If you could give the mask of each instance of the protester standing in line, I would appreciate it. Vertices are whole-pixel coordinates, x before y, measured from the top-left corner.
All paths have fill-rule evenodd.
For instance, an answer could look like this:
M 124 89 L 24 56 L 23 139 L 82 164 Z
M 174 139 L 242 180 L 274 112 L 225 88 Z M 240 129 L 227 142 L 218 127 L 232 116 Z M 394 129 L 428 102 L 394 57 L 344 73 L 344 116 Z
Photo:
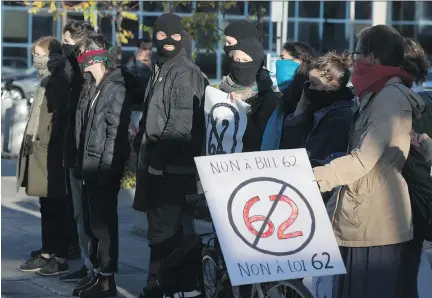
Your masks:
M 245 20 L 240 21 L 232 22 L 224 29 L 225 41 L 224 50 L 229 59 L 232 51 L 237 49 L 238 42 L 245 38 L 254 38 L 260 42 L 260 37 L 257 29 L 255 24 L 252 23 Z M 264 58 L 256 77 L 257 87 L 259 91 L 266 92 L 273 89 L 273 83 L 270 77 L 269 71 L 264 67 Z
M 155 23 L 153 40 L 157 48 L 159 60 L 154 66 L 153 75 L 146 93 L 143 116 L 140 123 L 140 131 L 135 140 L 135 148 L 139 152 L 137 176 L 137 187 L 134 204 L 136 210 L 147 212 L 148 226 L 148 238 L 150 249 L 150 264 L 147 285 L 140 297 L 158 297 L 174 295 L 181 297 L 201 297 L 198 284 L 201 274 L 201 247 L 199 239 L 194 235 L 183 235 L 181 222 L 187 207 L 186 196 L 196 193 L 196 168 L 194 162 L 194 157 L 201 155 L 204 131 L 203 101 L 205 85 L 200 69 L 188 58 L 182 44 L 183 26 L 180 17 L 170 12 L 159 16 Z M 179 255 L 179 249 L 184 251 Z
M 236 43 L 236 49 L 230 52 L 231 58 L 230 73 L 224 77 L 220 85 L 220 89 L 228 94 L 234 100 L 241 100 L 250 105 L 250 108 L 247 115 L 247 123 L 245 132 L 243 136 L 243 152 L 261 151 L 262 139 L 267 122 L 274 110 L 277 104 L 277 93 L 271 89 L 264 90 L 258 92 L 257 74 L 260 70 L 264 57 L 264 51 L 260 42 L 254 38 L 245 38 Z
M 53 37 L 46 36 L 41 38 L 34 43 L 32 47 L 34 66 L 38 71 L 40 81 L 35 94 L 35 99 L 32 105 L 30 115 L 24 135 L 17 167 L 17 190 L 21 187 L 25 187 L 27 195 L 39 197 L 42 229 L 42 252 L 30 259 L 19 267 L 20 271 L 33 272 L 43 276 L 51 276 L 66 273 L 70 270 L 66 259 L 68 252 L 68 234 L 67 175 L 62 163 L 62 143 L 64 131 L 63 121 L 60 111 L 65 104 L 70 86 L 64 67 L 67 58 L 63 55 L 61 44 Z
M 412 126 L 412 119 L 419 119 L 424 108 L 424 100 L 410 90 L 415 77 L 405 70 L 412 70 L 414 65 L 404 59 L 404 38 L 394 29 L 383 24 L 363 29 L 360 33 L 355 55 L 356 60 L 352 76 L 352 82 L 360 103 L 347 155 L 333 160 L 327 165 L 314 168 L 315 177 L 322 192 L 329 191 L 338 186 L 343 186 L 338 193 L 336 207 L 332 217 L 332 225 L 348 274 L 337 276 L 333 289 L 334 297 L 340 298 L 403 297 L 410 297 L 414 289 L 410 287 L 417 278 L 405 270 L 408 263 L 414 261 L 407 252 L 411 247 L 410 242 L 413 238 L 413 232 L 410 199 L 407 185 L 401 173 L 409 151 L 410 133 Z
M 276 63 L 276 77 L 279 90 L 281 94 L 278 105 L 271 116 L 266 127 L 262 146 L 261 150 L 275 150 L 280 149 L 280 143 L 283 132 L 283 122 L 288 115 L 294 112 L 303 92 L 304 84 L 309 78 L 309 66 L 314 56 L 314 52 L 312 48 L 306 44 L 298 42 L 291 42 L 289 41 L 284 44 L 280 59 Z
M 73 207 L 82 258 L 84 262 L 83 266 L 78 270 L 70 273 L 61 277 L 60 280 L 65 281 L 77 281 L 83 278 L 87 275 L 88 271 L 92 269 L 92 265 L 90 261 L 88 248 L 89 242 L 89 238 L 86 234 L 83 221 L 82 192 L 82 182 L 78 174 L 73 172 L 76 164 L 77 147 L 75 137 L 75 115 L 80 95 L 85 79 L 76 58 L 77 50 L 77 43 L 94 33 L 94 29 L 88 22 L 72 20 L 63 27 L 63 42 L 62 47 L 67 59 L 65 71 L 70 80 L 71 84 L 65 108 L 65 122 L 66 129 L 64 137 L 63 150 L 63 156 L 64 166 L 69 169 L 70 187 L 73 203 Z
M 90 238 L 89 253 L 93 268 L 92 273 L 80 281 L 80 285 L 73 290 L 73 295 L 86 298 L 101 297 L 115 297 L 117 293 L 114 275 L 118 269 L 118 229 L 117 196 L 120 189 L 120 181 L 124 172 L 124 166 L 128 159 L 130 150 L 128 143 L 128 128 L 130 120 L 131 99 L 127 97 L 125 85 L 120 68 L 115 68 L 113 56 L 110 50 L 110 45 L 101 35 L 87 37 L 78 44 L 79 54 L 76 59 L 84 72 L 92 75 L 86 82 L 82 90 L 76 113 L 76 121 L 75 136 L 78 141 L 77 165 L 76 170 L 81 172 L 83 184 L 83 210 L 85 230 Z
M 306 148 L 311 161 L 316 160 L 324 160 L 329 157 L 332 153 L 340 152 L 345 153 L 348 145 L 350 132 L 354 116 L 352 109 L 354 96 L 350 88 L 346 87 L 348 81 L 351 75 L 350 68 L 352 65 L 351 53 L 347 52 L 341 55 L 331 52 L 313 60 L 310 65 L 309 80 L 304 86 L 304 91 L 295 111 L 284 120 L 283 129 L 283 134 L 280 146 L 280 149 L 287 149 Z

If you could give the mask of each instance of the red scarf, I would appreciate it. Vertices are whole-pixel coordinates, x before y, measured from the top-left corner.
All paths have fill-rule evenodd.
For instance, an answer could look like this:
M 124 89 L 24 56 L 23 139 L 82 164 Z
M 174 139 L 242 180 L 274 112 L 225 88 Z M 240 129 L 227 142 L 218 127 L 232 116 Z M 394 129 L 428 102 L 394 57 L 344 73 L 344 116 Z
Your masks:
M 403 82 L 406 86 L 411 86 L 415 78 L 412 75 L 398 67 L 386 66 L 376 64 L 372 64 L 367 62 L 363 60 L 359 60 L 355 62 L 352 78 L 352 83 L 354 87 L 356 95 L 359 97 L 359 100 L 368 93 L 377 93 L 382 90 L 385 85 L 391 78 L 395 77 L 399 77 Z

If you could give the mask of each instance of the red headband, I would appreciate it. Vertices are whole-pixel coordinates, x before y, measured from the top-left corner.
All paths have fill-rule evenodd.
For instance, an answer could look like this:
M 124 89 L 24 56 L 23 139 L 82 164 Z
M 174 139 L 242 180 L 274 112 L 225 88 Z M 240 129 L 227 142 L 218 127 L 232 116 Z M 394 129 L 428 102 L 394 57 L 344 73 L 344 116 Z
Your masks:
M 77 57 L 77 62 L 80 63 L 80 64 L 84 62 L 85 58 L 89 56 L 94 56 L 103 53 L 108 53 L 108 50 L 102 49 L 98 49 L 100 50 L 93 50 L 87 51 L 83 53 L 78 56 Z

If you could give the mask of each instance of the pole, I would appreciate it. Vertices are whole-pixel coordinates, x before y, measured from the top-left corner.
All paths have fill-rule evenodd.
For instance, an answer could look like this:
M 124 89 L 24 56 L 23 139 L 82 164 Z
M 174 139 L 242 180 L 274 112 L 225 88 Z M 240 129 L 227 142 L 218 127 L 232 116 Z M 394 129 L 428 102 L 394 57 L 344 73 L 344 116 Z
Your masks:
M 288 37 L 288 13 L 289 3 L 288 1 L 284 1 L 283 4 L 282 27 L 282 38 L 280 48 L 280 50 L 281 52 L 282 44 L 286 42 Z

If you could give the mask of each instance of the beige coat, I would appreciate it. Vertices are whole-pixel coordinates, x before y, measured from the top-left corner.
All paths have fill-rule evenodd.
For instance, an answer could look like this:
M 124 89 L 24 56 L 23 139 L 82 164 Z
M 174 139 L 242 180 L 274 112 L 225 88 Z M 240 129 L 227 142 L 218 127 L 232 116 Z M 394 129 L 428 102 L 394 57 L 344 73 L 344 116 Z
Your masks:
M 315 177 L 322 192 L 329 191 L 338 186 L 343 186 L 337 190 L 337 199 L 332 220 L 332 224 L 337 241 L 340 246 L 355 247 L 365 247 L 395 244 L 411 240 L 413 235 L 410 200 L 406 183 L 401 173 L 404 164 L 408 155 L 410 146 L 410 132 L 412 125 L 412 117 L 420 117 L 425 105 L 422 98 L 403 85 L 399 78 L 392 78 L 379 93 L 374 96 L 368 94 L 363 98 L 348 149 L 349 154 L 345 156 L 334 160 L 326 166 L 314 168 Z

